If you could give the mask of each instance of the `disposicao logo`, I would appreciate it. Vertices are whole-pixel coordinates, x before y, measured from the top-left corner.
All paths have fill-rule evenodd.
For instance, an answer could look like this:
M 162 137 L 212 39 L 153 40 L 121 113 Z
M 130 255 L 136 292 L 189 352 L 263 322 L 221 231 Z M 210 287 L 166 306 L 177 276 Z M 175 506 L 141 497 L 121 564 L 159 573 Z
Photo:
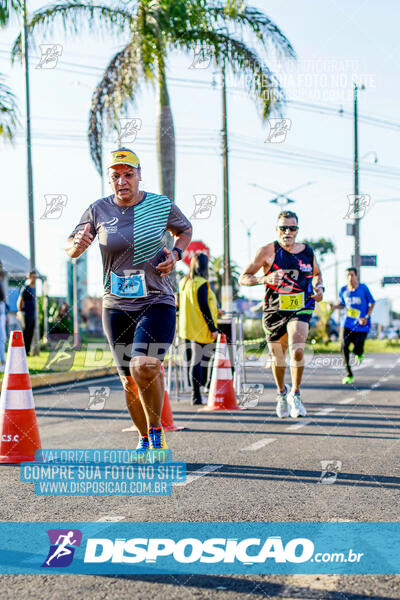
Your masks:
M 47 531 L 50 543 L 50 547 L 48 555 L 45 561 L 41 566 L 44 567 L 66 567 L 71 564 L 74 556 L 75 548 L 80 546 L 82 538 L 82 531 L 75 529 L 53 529 Z
M 129 539 L 121 538 L 113 540 L 105 538 L 91 538 L 87 541 L 84 559 L 84 563 L 105 563 L 110 561 L 114 563 L 155 563 L 159 557 L 172 557 L 176 562 L 185 564 L 197 562 L 204 563 L 233 563 L 237 561 L 246 564 L 265 563 L 266 559 L 271 559 L 278 563 L 302 563 L 310 560 L 314 552 L 314 545 L 312 541 L 306 538 L 296 538 L 289 541 L 284 545 L 280 536 L 272 536 L 264 540 L 257 538 L 249 538 L 241 540 L 222 538 L 212 538 L 202 541 L 195 538 L 184 538 L 177 541 L 167 538 L 135 538 Z

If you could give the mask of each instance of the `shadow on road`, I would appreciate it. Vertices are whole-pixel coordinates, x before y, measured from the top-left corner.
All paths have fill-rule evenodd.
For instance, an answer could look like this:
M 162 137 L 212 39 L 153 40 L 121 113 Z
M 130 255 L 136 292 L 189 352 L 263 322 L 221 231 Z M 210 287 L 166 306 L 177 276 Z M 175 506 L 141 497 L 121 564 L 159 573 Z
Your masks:
M 245 465 L 235 465 L 223 464 L 222 467 L 215 471 L 207 474 L 207 478 L 216 478 L 258 480 L 266 481 L 271 480 L 276 481 L 280 480 L 292 482 L 295 481 L 299 483 L 316 483 L 321 477 L 321 470 L 291 469 Z M 400 477 L 370 474 L 339 472 L 334 486 L 355 485 L 359 487 L 381 487 L 395 489 L 400 489 Z M 204 463 L 187 463 L 187 477 L 204 465 Z
M 109 577 L 127 579 L 133 581 L 155 583 L 185 588 L 196 588 L 206 590 L 214 590 L 221 593 L 223 591 L 239 594 L 249 594 L 266 598 L 278 598 L 291 597 L 310 600 L 395 600 L 399 596 L 376 596 L 338 591 L 325 591 L 321 583 L 321 589 L 312 589 L 308 587 L 291 586 L 252 579 L 245 579 L 233 576 L 209 575 L 119 575 L 112 576 L 103 575 L 103 577 Z

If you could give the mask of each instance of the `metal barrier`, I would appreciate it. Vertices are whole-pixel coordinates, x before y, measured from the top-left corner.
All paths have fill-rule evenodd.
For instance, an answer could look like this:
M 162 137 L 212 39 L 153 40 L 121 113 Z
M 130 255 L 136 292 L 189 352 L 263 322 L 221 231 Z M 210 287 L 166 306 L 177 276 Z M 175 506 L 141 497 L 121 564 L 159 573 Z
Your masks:
M 229 313 L 225 318 L 218 321 L 218 327 L 228 333 L 227 337 L 229 346 L 229 352 L 233 373 L 233 381 L 235 391 L 238 401 L 243 393 L 243 384 L 246 384 L 246 372 L 245 349 L 243 334 L 243 315 L 240 313 Z M 191 389 L 188 376 L 189 370 L 189 365 L 187 364 L 185 340 L 179 338 L 177 328 L 174 339 L 165 361 L 167 388 L 170 398 L 179 401 L 181 394 L 190 392 Z M 213 369 L 214 358 L 213 356 L 209 368 Z

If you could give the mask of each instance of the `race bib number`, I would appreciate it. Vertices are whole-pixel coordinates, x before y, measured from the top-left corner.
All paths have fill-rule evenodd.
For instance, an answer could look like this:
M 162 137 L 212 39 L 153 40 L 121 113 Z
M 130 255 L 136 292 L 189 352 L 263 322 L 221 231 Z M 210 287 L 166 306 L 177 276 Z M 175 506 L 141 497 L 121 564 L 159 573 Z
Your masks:
M 304 292 L 293 294 L 279 294 L 279 309 L 283 311 L 291 311 L 298 310 L 304 308 Z
M 111 271 L 111 294 L 119 297 L 128 298 L 141 298 L 147 296 L 147 291 L 144 273 L 144 271 L 136 271 L 129 275 L 121 276 L 115 274 Z
M 353 308 L 349 307 L 351 308 L 347 308 L 346 313 L 347 316 L 354 319 L 358 319 L 360 317 L 361 311 L 358 309 Z

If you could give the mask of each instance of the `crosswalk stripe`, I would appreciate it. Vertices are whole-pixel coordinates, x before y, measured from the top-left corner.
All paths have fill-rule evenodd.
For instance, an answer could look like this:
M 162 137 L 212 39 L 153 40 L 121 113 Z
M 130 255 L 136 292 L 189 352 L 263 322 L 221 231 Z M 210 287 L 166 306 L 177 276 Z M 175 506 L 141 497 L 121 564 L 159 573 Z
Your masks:
M 339 401 L 339 404 L 347 404 L 355 400 L 354 396 L 349 398 L 345 398 Z
M 331 413 L 332 412 L 335 410 L 333 407 L 327 407 L 329 408 L 322 409 L 322 410 L 315 413 L 316 416 L 320 416 Z
M 290 426 L 285 429 L 287 430 L 297 430 L 311 423 L 313 421 L 309 420 L 305 420 L 307 421 L 302 421 L 298 423 L 291 425 Z
M 186 481 L 177 483 L 174 483 L 174 486 L 184 486 L 195 481 L 201 477 L 207 475 L 212 472 L 222 468 L 223 465 L 205 465 L 205 466 L 193 472 L 187 476 Z
M 254 451 L 259 449 L 265 446 L 266 445 L 276 441 L 276 438 L 266 438 L 259 440 L 250 445 L 246 447 L 241 449 L 241 451 Z

